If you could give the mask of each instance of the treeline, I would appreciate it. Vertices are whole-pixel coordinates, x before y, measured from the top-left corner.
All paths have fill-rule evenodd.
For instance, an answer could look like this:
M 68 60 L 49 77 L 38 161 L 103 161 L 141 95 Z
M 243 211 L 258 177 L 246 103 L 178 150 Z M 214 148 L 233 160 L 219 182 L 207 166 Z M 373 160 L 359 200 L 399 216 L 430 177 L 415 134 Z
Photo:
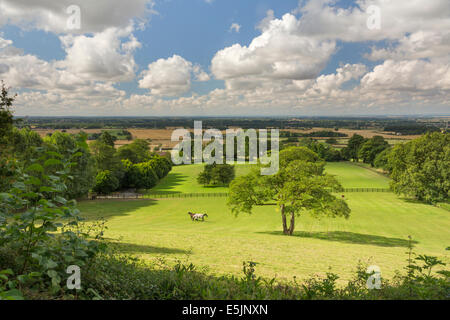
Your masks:
M 172 163 L 168 157 L 163 157 L 155 153 L 150 152 L 149 144 L 146 140 L 136 139 L 132 143 L 123 146 L 116 150 L 113 137 L 105 130 L 99 138 L 91 144 L 91 149 L 97 165 L 97 174 L 95 178 L 95 183 L 93 187 L 93 191 L 101 194 L 107 194 L 122 189 L 149 189 L 153 187 L 171 171 Z
M 450 195 L 450 133 L 444 132 L 434 132 L 425 134 L 419 138 L 391 147 L 381 136 L 375 136 L 370 139 L 366 139 L 359 135 L 355 135 L 348 141 L 348 146 L 342 150 L 342 154 L 349 159 L 355 161 L 361 160 L 365 163 L 369 164 L 373 167 L 383 169 L 391 178 L 391 188 L 398 194 L 402 194 L 429 203 L 448 202 Z
M 293 145 L 304 146 L 315 152 L 322 159 L 328 162 L 345 161 L 361 162 L 382 170 L 391 177 L 391 187 L 393 191 L 428 203 L 448 202 L 450 195 L 450 133 L 444 132 L 435 132 L 426 134 L 421 137 L 393 147 L 381 136 L 375 136 L 369 139 L 355 133 L 350 139 L 346 147 L 340 150 L 332 147 L 329 143 L 319 142 L 310 138 L 303 138 L 294 143 L 285 142 L 281 145 L 281 149 L 286 149 Z
M 65 182 L 66 188 L 62 196 L 72 199 L 85 198 L 91 191 L 103 194 L 123 189 L 148 189 L 153 187 L 170 172 L 172 165 L 170 159 L 151 152 L 147 141 L 138 139 L 116 150 L 114 144 L 116 137 L 105 131 L 89 146 L 87 142 L 88 135 L 83 132 L 72 134 L 58 131 L 41 138 L 39 134 L 27 127 L 20 129 L 14 126 L 14 120 L 10 109 L 15 97 L 9 97 L 7 90 L 3 85 L 0 108 L 0 192 L 8 190 L 17 180 L 18 172 L 32 166 L 39 166 L 43 169 L 36 174 L 32 172 L 26 174 L 37 176 L 61 167 L 63 162 L 70 161 L 68 176 L 72 177 Z M 53 154 L 57 161 L 50 167 L 46 166 L 46 157 Z
M 318 127 L 330 129 L 342 128 L 358 130 L 363 129 L 374 129 L 409 134 L 410 130 L 420 130 L 415 132 L 422 133 L 439 128 L 445 128 L 445 122 L 432 124 L 415 119 L 396 119 L 371 117 L 357 118 L 320 117 L 302 118 L 285 117 L 275 118 L 252 117 L 246 118 L 236 118 L 232 117 L 226 118 L 202 117 L 118 117 L 67 117 L 63 118 L 57 117 L 28 117 L 23 119 L 23 126 L 32 126 L 42 129 L 123 129 L 133 128 L 154 129 L 162 129 L 176 127 L 193 128 L 194 120 L 203 120 L 203 128 L 213 128 L 223 130 L 232 127 L 260 129 L 270 128 L 289 129 L 302 129 L 304 130 Z
M 348 137 L 348 135 L 346 134 L 335 131 L 319 131 L 307 133 L 303 133 L 286 131 L 281 131 L 280 134 L 280 138 L 288 138 L 309 137 L 335 137 L 333 138 L 340 137 Z
M 439 131 L 442 129 L 439 127 L 437 127 L 431 124 L 408 123 L 404 123 L 406 124 L 393 124 L 387 125 L 383 128 L 385 132 L 390 132 L 399 133 L 403 135 L 419 135 L 424 134 L 428 132 L 432 132 Z
M 133 139 L 133 137 L 131 133 L 127 130 L 123 129 L 121 130 L 111 131 L 109 132 L 113 137 L 114 140 L 129 140 L 129 141 Z M 103 132 L 99 133 L 92 133 L 88 135 L 88 140 L 98 140 L 100 137 L 102 133 Z

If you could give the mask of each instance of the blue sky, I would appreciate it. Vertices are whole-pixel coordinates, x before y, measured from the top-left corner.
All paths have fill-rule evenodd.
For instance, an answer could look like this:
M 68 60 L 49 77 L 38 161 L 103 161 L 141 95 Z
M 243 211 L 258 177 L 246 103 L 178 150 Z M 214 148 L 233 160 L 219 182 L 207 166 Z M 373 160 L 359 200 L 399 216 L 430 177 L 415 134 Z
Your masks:
M 415 9 L 405 1 L 362 0 L 358 2 L 317 0 L 309 1 L 285 0 L 281 1 L 197 0 L 137 0 L 127 3 L 116 0 L 92 2 L 63 0 L 57 5 L 49 5 L 47 0 L 0 0 L 4 9 L 0 14 L 0 76 L 18 93 L 17 114 L 46 115 L 236 115 L 240 114 L 269 115 L 411 114 L 449 113 L 450 75 L 448 41 L 450 26 L 449 7 L 444 0 L 417 1 Z M 79 5 L 81 28 L 73 30 L 67 29 L 67 7 L 72 4 Z

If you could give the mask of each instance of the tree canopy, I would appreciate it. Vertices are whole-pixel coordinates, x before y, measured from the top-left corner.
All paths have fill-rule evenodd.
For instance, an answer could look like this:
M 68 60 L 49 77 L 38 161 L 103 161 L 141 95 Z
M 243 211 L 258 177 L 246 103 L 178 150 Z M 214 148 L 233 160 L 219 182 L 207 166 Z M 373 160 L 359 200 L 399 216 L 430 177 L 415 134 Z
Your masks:
M 388 165 L 391 172 L 392 181 L 391 186 L 396 193 L 411 196 L 419 200 L 429 202 L 448 201 L 450 194 L 450 133 L 443 133 L 436 132 L 429 133 L 419 138 L 406 143 L 395 146 L 388 156 Z
M 234 166 L 227 164 L 218 164 L 214 163 L 205 165 L 203 171 L 199 175 L 197 179 L 198 183 L 205 185 L 211 185 L 215 186 L 220 185 L 228 185 L 235 177 L 235 170 Z
M 361 146 L 358 152 L 358 157 L 363 160 L 364 163 L 367 163 L 374 167 L 374 161 L 377 155 L 386 149 L 390 147 L 387 141 L 381 136 L 374 136 L 373 138 L 369 139 L 361 145 Z
M 270 176 L 261 176 L 258 170 L 253 170 L 250 174 L 235 179 L 230 185 L 230 192 L 228 203 L 233 213 L 252 213 L 254 206 L 263 205 L 274 200 L 282 216 L 283 234 L 292 235 L 295 228 L 295 217 L 306 211 L 316 217 L 323 215 L 334 217 L 340 216 L 348 218 L 350 213 L 350 209 L 344 200 L 335 196 L 332 192 L 343 188 L 333 176 L 324 173 L 325 162 L 320 160 L 317 154 L 305 147 L 291 147 L 280 152 L 280 169 L 277 174 Z M 290 223 L 287 222 L 287 217 L 290 217 Z

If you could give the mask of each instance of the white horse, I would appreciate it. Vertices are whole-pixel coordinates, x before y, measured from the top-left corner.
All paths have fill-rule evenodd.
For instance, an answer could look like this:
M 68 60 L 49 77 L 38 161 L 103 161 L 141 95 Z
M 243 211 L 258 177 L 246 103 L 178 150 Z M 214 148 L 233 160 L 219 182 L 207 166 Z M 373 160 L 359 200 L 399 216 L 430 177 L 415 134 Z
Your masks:
M 209 216 L 206 214 L 194 214 L 190 212 L 188 213 L 190 216 L 192 221 L 204 221 L 204 218 Z

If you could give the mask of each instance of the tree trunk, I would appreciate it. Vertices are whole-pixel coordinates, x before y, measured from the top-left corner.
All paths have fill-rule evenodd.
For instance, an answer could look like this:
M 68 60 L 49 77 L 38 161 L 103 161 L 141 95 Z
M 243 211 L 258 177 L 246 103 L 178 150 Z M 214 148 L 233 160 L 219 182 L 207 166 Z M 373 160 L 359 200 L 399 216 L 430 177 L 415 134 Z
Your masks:
M 291 218 L 289 230 L 288 233 L 289 231 L 289 235 L 292 235 L 294 231 L 295 225 L 295 213 L 291 213 Z
M 283 227 L 283 232 L 286 236 L 287 235 L 289 231 L 287 227 L 287 224 L 286 215 L 284 211 L 284 205 L 281 205 L 280 209 L 281 211 Z

